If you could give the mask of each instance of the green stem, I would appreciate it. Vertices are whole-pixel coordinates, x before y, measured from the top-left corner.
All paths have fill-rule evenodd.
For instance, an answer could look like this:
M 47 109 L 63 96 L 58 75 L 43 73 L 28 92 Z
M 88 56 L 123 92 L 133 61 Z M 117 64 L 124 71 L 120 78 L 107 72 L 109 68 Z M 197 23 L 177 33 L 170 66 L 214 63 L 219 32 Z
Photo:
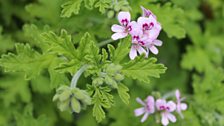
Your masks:
M 83 65 L 75 74 L 72 79 L 70 86 L 71 88 L 75 88 L 77 84 L 78 79 L 79 79 L 83 72 L 87 69 L 88 65 Z
M 116 40 L 109 39 L 104 41 L 103 41 L 97 44 L 100 48 L 101 47 L 105 45 L 115 41 Z
M 163 97 L 163 99 L 165 99 L 175 96 L 175 91 L 173 91 L 166 93 Z

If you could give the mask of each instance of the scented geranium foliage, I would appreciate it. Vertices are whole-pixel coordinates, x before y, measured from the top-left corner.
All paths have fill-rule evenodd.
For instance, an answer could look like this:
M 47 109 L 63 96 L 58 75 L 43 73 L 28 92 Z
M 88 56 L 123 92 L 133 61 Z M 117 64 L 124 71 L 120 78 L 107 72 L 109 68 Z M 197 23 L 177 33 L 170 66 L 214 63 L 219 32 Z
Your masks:
M 0 106 L 0 126 L 54 126 L 58 125 L 69 126 L 167 126 L 224 126 L 224 120 L 224 95 L 223 48 L 224 50 L 223 0 L 168 0 L 82 0 L 1 0 L 0 5 Z

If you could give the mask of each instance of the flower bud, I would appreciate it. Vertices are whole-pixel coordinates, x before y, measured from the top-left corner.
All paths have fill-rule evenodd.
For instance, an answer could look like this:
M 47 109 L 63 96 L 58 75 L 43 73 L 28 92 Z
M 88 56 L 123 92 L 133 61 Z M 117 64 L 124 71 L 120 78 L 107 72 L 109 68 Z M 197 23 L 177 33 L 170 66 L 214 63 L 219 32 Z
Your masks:
M 58 108 L 62 111 L 70 110 L 70 111 L 78 113 L 82 110 L 81 109 L 86 107 L 86 106 L 91 104 L 91 99 L 88 93 L 84 90 L 82 90 L 78 88 L 73 88 L 66 86 L 62 86 L 58 88 L 54 97 L 53 96 L 53 101 L 57 101 L 58 103 Z

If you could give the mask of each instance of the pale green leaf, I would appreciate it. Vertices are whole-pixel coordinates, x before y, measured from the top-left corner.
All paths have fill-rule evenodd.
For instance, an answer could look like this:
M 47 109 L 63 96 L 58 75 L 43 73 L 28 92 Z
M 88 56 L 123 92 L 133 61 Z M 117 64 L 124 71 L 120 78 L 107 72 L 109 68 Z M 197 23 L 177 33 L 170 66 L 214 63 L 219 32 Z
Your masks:
M 128 93 L 129 90 L 128 87 L 127 87 L 123 84 L 118 84 L 118 90 L 117 88 L 118 92 L 118 93 L 121 99 L 125 104 L 129 104 L 130 95 Z
M 136 59 L 130 61 L 127 63 L 123 65 L 122 73 L 126 76 L 141 81 L 149 83 L 150 81 L 150 77 L 160 78 L 160 74 L 165 73 L 165 72 L 167 68 L 162 64 L 156 64 L 156 58 L 153 58 L 145 59 L 144 56 L 142 56 L 135 58 Z
M 82 3 L 84 1 L 82 0 L 69 0 L 69 1 L 65 3 L 60 7 L 62 7 L 61 16 L 62 17 L 71 17 L 72 14 L 78 14 Z

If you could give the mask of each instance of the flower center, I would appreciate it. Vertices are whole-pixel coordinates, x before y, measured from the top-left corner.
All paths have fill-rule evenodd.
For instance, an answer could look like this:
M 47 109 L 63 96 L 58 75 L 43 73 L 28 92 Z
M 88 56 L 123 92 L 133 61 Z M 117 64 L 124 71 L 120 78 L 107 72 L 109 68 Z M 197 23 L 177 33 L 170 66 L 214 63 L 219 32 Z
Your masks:
M 142 25 L 144 31 L 147 30 L 153 29 L 151 28 L 154 26 L 154 22 L 153 24 L 152 22 L 149 24 L 146 23 Z
M 130 26 L 129 25 L 126 29 L 127 32 L 128 30 L 128 32 L 132 31 L 132 27 Z
M 128 20 L 126 19 L 122 19 L 121 22 L 123 26 L 127 26 L 128 24 Z

